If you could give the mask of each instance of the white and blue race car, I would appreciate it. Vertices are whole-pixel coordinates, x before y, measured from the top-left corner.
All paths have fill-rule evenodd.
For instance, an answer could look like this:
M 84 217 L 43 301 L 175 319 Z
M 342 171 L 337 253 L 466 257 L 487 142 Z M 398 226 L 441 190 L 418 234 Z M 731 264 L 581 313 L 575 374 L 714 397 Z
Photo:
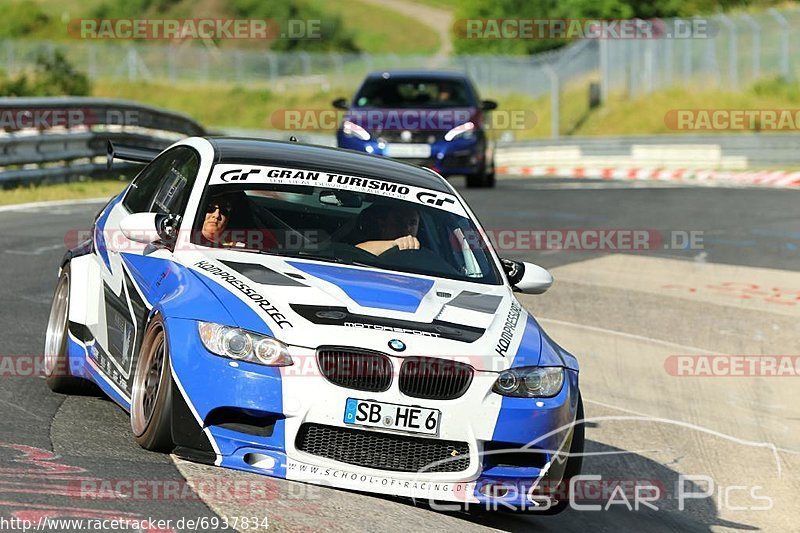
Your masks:
M 126 189 L 97 214 L 89 240 L 68 251 L 62 262 L 46 332 L 45 365 L 48 385 L 57 392 L 74 392 L 90 381 L 130 413 L 133 438 L 146 449 L 167 451 L 191 460 L 298 481 L 391 495 L 463 503 L 498 503 L 556 511 L 564 509 L 564 498 L 543 494 L 580 472 L 584 437 L 577 360 L 553 341 L 515 298 L 514 291 L 541 293 L 553 283 L 551 275 L 536 265 L 499 259 L 467 204 L 446 180 L 431 170 L 366 154 L 302 144 L 249 139 L 196 137 L 182 140 L 156 156 L 146 151 L 118 149 L 116 157 L 149 162 Z

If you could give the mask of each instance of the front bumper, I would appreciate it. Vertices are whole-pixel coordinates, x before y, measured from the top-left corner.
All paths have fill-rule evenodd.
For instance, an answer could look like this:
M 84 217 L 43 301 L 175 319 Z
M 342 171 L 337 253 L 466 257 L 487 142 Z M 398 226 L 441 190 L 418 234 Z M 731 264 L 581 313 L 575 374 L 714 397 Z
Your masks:
M 452 400 L 429 400 L 405 396 L 398 389 L 397 378 L 386 392 L 362 392 L 334 385 L 319 374 L 314 350 L 292 347 L 293 367 L 273 368 L 231 360 L 208 353 L 198 339 L 195 321 L 167 319 L 173 375 L 201 431 L 212 441 L 215 454 L 193 453 L 194 447 L 184 439 L 176 453 L 185 457 L 235 469 L 328 486 L 398 496 L 454 502 L 486 502 L 499 500 L 490 491 L 482 492 L 484 485 L 501 483 L 517 487 L 501 498 L 504 503 L 531 506 L 528 496 L 529 488 L 545 481 L 558 484 L 563 474 L 563 462 L 554 460 L 557 452 L 569 447 L 578 401 L 578 373 L 569 370 L 562 391 L 553 398 L 532 399 L 503 397 L 490 391 L 497 373 L 476 371 L 470 388 L 462 397 Z M 342 423 L 347 398 L 355 398 L 441 410 L 440 439 L 467 443 L 469 451 L 469 466 L 456 472 L 409 472 L 382 470 L 365 465 L 352 464 L 308 453 L 298 448 L 297 439 L 304 424 L 315 424 L 336 428 L 351 427 Z M 396 432 L 358 428 L 366 434 L 400 435 Z M 418 436 L 419 440 L 437 438 Z
M 475 174 L 483 172 L 486 167 L 486 144 L 481 135 L 466 139 L 458 138 L 448 141 L 440 138 L 430 144 L 430 157 L 421 158 L 417 157 L 394 158 L 400 161 L 431 168 L 443 176 Z M 338 148 L 344 148 L 376 155 L 388 156 L 388 143 L 380 140 L 372 139 L 364 141 L 354 136 L 347 136 L 340 130 L 337 134 L 337 144 Z

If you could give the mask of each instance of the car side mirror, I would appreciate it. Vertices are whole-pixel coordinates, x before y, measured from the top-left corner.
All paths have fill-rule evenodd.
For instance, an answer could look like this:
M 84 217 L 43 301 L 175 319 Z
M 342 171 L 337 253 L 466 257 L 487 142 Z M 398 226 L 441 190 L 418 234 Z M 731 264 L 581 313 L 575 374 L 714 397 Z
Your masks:
M 496 109 L 498 106 L 497 102 L 492 100 L 485 100 L 481 102 L 481 109 L 484 111 L 490 111 Z
M 344 98 L 336 98 L 332 103 L 333 107 L 339 109 L 347 110 L 349 107 L 346 99 Z
M 510 283 L 518 291 L 529 294 L 541 294 L 545 292 L 552 286 L 554 279 L 552 275 L 545 269 L 535 264 L 527 262 L 520 262 L 507 259 L 502 259 L 503 266 Z
M 176 239 L 180 217 L 176 215 L 170 215 L 155 213 L 133 213 L 123 218 L 120 222 L 120 229 L 126 238 L 133 241 L 146 244 L 152 244 L 158 242 L 171 242 Z

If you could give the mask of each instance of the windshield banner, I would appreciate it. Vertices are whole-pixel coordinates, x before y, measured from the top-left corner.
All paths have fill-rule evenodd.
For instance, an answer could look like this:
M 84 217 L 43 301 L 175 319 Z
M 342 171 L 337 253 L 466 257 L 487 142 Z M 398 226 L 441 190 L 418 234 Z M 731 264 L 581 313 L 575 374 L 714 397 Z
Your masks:
M 432 207 L 453 213 L 463 217 L 468 217 L 461 203 L 454 195 L 413 186 L 371 178 L 352 176 L 326 172 L 278 167 L 235 164 L 217 164 L 213 169 L 209 185 L 220 185 L 224 184 L 245 185 L 253 184 L 300 185 L 345 190 L 376 195 L 403 200 Z

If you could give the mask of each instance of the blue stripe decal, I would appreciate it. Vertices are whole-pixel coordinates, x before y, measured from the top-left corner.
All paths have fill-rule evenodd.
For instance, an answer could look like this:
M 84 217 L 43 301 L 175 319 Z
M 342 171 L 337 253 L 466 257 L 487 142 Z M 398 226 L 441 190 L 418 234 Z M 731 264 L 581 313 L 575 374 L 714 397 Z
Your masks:
M 416 312 L 422 299 L 430 290 L 435 282 L 430 280 L 408 276 L 328 265 L 296 262 L 287 263 L 306 273 L 331 283 L 343 290 L 349 297 L 361 306 L 383 309 L 402 311 L 411 313 Z
M 186 267 L 174 261 L 129 253 L 121 253 L 121 258 L 131 274 L 132 279 L 151 306 L 161 309 L 167 317 L 201 320 L 233 326 L 246 327 L 238 323 L 243 320 L 250 325 L 254 322 L 264 322 L 253 311 L 223 288 L 218 286 L 220 290 L 216 290 L 203 281 L 201 277 Z M 232 317 L 231 313 L 236 313 L 237 321 Z
M 513 360 L 512 367 L 535 366 L 539 365 L 542 347 L 542 334 L 539 325 L 529 313 L 526 323 L 524 332 L 516 354 Z
M 94 239 L 95 247 L 109 271 L 111 270 L 110 261 L 104 234 L 105 226 L 111 211 L 121 200 L 124 194 L 120 194 L 117 198 L 110 202 L 99 216 L 95 224 Z

